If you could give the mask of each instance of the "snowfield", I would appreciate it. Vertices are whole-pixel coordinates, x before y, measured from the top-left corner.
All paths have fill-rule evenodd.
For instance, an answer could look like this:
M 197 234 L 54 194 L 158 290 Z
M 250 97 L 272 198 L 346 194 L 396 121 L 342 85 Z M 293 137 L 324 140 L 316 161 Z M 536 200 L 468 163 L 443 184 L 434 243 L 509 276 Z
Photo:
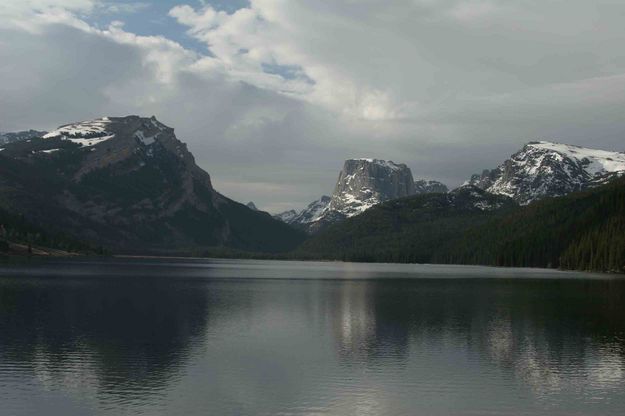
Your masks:
M 75 123 L 62 126 L 55 130 L 48 133 L 43 136 L 44 139 L 56 138 L 60 137 L 63 140 L 67 140 L 80 145 L 83 147 L 90 147 L 111 139 L 115 137 L 114 134 L 106 130 L 107 125 L 111 122 L 108 116 L 94 120 Z

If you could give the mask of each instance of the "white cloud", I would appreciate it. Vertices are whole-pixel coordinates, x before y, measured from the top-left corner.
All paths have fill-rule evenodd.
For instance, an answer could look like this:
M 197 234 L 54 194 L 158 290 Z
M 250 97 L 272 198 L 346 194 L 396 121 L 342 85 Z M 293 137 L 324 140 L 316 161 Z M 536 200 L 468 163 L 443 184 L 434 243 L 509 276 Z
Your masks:
M 140 36 L 126 29 L 121 21 L 103 29 L 89 25 L 83 17 L 102 12 L 105 3 L 86 0 L 48 1 L 27 0 L 0 5 L 0 56 L 0 129 L 49 128 L 71 121 L 104 115 L 153 114 L 174 127 L 225 194 L 244 201 L 253 200 L 264 210 L 303 205 L 324 193 L 331 192 L 343 159 L 362 156 L 385 158 L 409 164 L 415 174 L 458 184 L 470 174 L 493 166 L 529 139 L 544 138 L 621 150 L 625 124 L 620 111 L 625 103 L 625 54 L 621 51 L 625 33 L 620 17 L 625 11 L 625 6 L 609 1 L 569 0 L 564 14 L 562 3 L 533 0 L 506 3 L 484 0 L 375 0 L 318 2 L 302 0 L 252 0 L 249 6 L 233 13 L 181 5 L 170 10 L 171 24 L 179 24 L 211 50 L 204 56 L 162 36 Z

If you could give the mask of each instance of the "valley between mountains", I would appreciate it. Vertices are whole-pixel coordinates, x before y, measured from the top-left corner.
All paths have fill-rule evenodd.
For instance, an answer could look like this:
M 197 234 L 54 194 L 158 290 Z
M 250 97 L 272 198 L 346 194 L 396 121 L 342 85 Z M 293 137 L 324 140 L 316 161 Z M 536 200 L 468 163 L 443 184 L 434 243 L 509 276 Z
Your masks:
M 198 166 L 184 143 L 177 138 L 172 128 L 151 117 L 108 117 L 64 125 L 51 132 L 29 131 L 0 134 L 0 251 L 10 254 L 28 247 L 29 253 L 98 253 L 316 259 L 363 261 L 478 264 L 502 266 L 552 267 L 625 273 L 625 153 L 543 141 L 530 142 L 496 167 L 471 176 L 462 186 L 451 190 L 444 184 L 430 178 L 415 178 L 406 164 L 372 158 L 346 159 L 333 190 L 302 209 L 271 215 L 258 209 L 253 202 L 243 205 L 214 190 L 209 174 Z

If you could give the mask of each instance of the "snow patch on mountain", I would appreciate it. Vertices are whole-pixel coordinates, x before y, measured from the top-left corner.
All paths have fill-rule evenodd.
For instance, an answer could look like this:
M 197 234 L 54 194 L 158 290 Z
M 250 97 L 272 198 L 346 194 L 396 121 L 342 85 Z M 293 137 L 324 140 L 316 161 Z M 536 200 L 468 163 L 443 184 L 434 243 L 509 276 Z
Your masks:
M 153 135 L 149 136 L 146 137 L 144 132 L 142 131 L 144 130 L 139 130 L 135 132 L 135 138 L 136 138 L 145 145 L 150 145 L 154 143 L 155 139 L 160 133 L 160 132 Z
M 43 135 L 43 139 L 60 138 L 63 140 L 67 140 L 85 147 L 89 147 L 114 138 L 115 134 L 107 131 L 107 126 L 112 121 L 107 117 L 70 124 L 62 126 L 55 130 Z
M 625 171 L 625 153 L 586 148 L 579 146 L 542 141 L 538 142 L 527 144 L 533 148 L 542 149 L 554 152 L 565 157 L 578 160 L 585 165 L 585 169 L 590 175 L 595 176 L 602 175 L 609 172 Z

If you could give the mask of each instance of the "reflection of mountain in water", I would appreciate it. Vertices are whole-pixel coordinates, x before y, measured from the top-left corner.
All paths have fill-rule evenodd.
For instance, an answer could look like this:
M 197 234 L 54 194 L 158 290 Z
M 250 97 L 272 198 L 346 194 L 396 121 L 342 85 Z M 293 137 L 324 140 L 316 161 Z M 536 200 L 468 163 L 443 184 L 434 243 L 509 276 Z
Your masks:
M 353 281 L 339 282 L 332 302 L 328 305 L 330 309 L 327 314 L 333 317 L 332 324 L 338 345 L 338 353 L 344 363 L 368 361 L 374 364 L 378 361 L 383 359 L 400 361 L 405 357 L 408 347 L 410 327 L 410 321 L 402 314 L 404 305 L 406 300 L 401 292 L 392 292 L 385 291 L 385 285 L 370 281 Z M 391 293 L 391 297 L 385 296 Z
M 104 279 L 75 280 L 58 284 L 53 280 L 29 280 L 11 285 L 4 285 L 0 291 L 0 355 L 5 360 L 27 363 L 45 385 L 75 383 L 78 390 L 87 385 L 86 381 L 92 379 L 108 390 L 127 395 L 150 393 L 165 385 L 185 361 L 195 343 L 199 342 L 207 323 L 207 311 L 210 305 L 208 294 L 199 284 L 184 284 L 174 281 L 166 282 L 147 279 L 126 279 L 115 277 Z
M 499 279 L 477 280 L 425 280 L 414 281 L 351 281 L 342 284 L 336 295 L 335 310 L 328 312 L 333 318 L 333 331 L 337 339 L 339 355 L 346 364 L 364 361 L 378 364 L 396 362 L 398 358 L 408 360 L 424 350 L 435 350 L 453 346 L 491 362 L 538 392 L 556 391 L 568 383 L 567 388 L 578 388 L 590 384 L 599 388 L 621 385 L 625 380 L 625 282 L 616 280 L 507 280 Z M 584 368 L 573 380 L 569 370 Z

